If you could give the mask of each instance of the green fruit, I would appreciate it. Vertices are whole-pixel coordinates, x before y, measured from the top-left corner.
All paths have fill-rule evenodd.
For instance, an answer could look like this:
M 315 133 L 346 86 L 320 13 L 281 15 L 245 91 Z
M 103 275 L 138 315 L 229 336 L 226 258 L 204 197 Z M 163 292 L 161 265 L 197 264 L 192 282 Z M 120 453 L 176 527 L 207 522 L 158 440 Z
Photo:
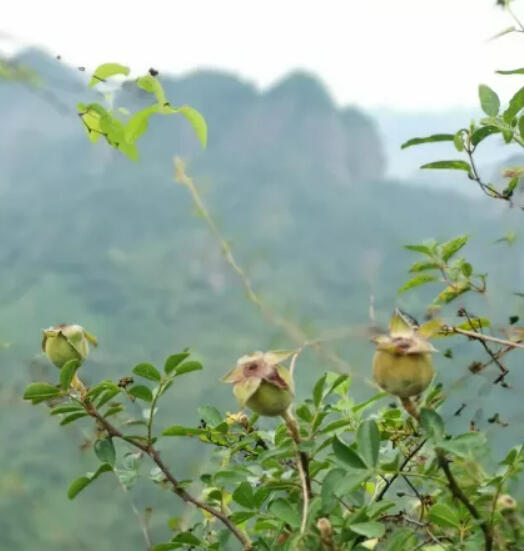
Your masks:
M 260 415 L 269 416 L 276 416 L 283 415 L 292 403 L 293 399 L 293 395 L 288 389 L 280 388 L 262 379 L 258 388 L 247 401 L 246 405 L 252 410 Z
M 383 350 L 377 350 L 373 360 L 373 375 L 374 379 L 380 387 L 391 394 L 401 398 L 405 398 L 419 394 L 425 390 L 431 382 L 434 374 L 431 353 L 398 354 Z
M 81 364 L 87 356 L 89 351 L 89 341 L 96 345 L 96 339 L 88 333 L 80 325 L 60 325 L 55 327 L 51 327 L 45 330 L 42 344 L 42 348 L 47 357 L 56 367 L 61 368 L 68 362 L 72 360 L 79 361 Z

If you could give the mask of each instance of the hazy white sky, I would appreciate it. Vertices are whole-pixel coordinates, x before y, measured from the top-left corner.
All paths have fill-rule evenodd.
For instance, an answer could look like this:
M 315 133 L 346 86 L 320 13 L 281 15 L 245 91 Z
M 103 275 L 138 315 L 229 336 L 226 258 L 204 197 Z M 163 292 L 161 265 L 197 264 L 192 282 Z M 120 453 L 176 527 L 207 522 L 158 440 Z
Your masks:
M 164 72 L 181 73 L 201 67 L 226 69 L 266 88 L 291 69 L 300 68 L 315 72 L 327 84 L 339 104 L 355 103 L 369 107 L 386 106 L 405 109 L 437 109 L 454 106 L 470 106 L 477 101 L 477 83 L 483 82 L 491 85 L 506 96 L 519 85 L 519 77 L 494 76 L 494 69 L 524 67 L 524 35 L 518 33 L 487 43 L 488 38 L 513 23 L 508 15 L 494 6 L 495 0 L 156 0 L 133 2 L 129 0 L 91 0 L 87 2 L 60 0 L 9 0 L 3 4 L 0 30 L 13 36 L 18 43 L 43 46 L 52 54 L 61 54 L 64 61 L 93 68 L 101 62 L 117 61 L 131 66 L 135 73 L 153 66 Z M 524 1 L 515 2 L 515 10 L 524 16 Z M 0 47 L 5 51 L 14 43 L 0 40 Z

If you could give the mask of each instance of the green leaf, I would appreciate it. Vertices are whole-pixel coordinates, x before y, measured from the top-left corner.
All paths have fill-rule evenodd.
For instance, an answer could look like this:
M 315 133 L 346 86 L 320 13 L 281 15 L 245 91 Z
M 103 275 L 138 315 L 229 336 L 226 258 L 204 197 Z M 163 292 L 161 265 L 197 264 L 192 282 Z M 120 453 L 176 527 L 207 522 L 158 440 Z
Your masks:
M 500 101 L 497 94 L 487 85 L 481 84 L 478 89 L 479 98 L 482 110 L 489 116 L 494 117 L 498 115 L 500 107 Z
M 433 251 L 430 247 L 422 244 L 418 245 L 404 245 L 404 248 L 412 251 L 422 253 L 431 256 Z
M 106 63 L 97 67 L 94 74 L 89 83 L 89 88 L 94 87 L 97 83 L 105 81 L 108 77 L 120 74 L 127 76 L 130 72 L 130 68 L 117 63 Z
M 519 69 L 507 70 L 497 70 L 496 73 L 502 75 L 503 75 L 524 74 L 524 68 L 517 68 Z M 514 28 L 511 29 L 514 30 Z
M 473 331 L 476 331 L 484 327 L 491 327 L 491 321 L 487 318 L 471 318 L 471 319 L 459 325 L 458 328 L 461 329 Z
M 469 277 L 471 276 L 473 272 L 473 268 L 471 264 L 467 262 L 463 262 L 461 266 L 462 273 L 467 277 Z
M 175 376 L 177 376 L 199 370 L 204 369 L 201 363 L 197 361 L 188 361 L 181 364 L 175 368 Z
M 445 428 L 444 423 L 442 419 L 439 414 L 432 409 L 426 408 L 421 408 L 420 413 L 420 421 L 423 428 L 429 437 L 438 442 L 442 440 L 445 434 Z
M 457 282 L 447 287 L 437 296 L 437 300 L 439 300 L 445 303 L 448 303 L 455 299 L 462 294 L 470 289 L 470 284 L 467 282 Z
M 170 105 L 166 98 L 163 88 L 159 81 L 153 76 L 148 74 L 144 76 L 137 79 L 137 86 L 149 93 L 151 93 L 155 95 L 158 104 L 161 106 Z
M 464 130 L 460 130 L 455 134 L 454 139 L 454 143 L 455 147 L 458 152 L 462 152 L 464 149 L 464 140 L 463 136 Z
M 276 516 L 280 520 L 289 524 L 293 528 L 297 528 L 300 524 L 300 516 L 296 507 L 291 506 L 289 502 L 282 498 L 279 498 L 270 503 L 269 509 L 270 513 Z
M 323 393 L 327 376 L 325 373 L 316 383 L 313 389 L 313 399 L 314 405 L 318 408 L 322 401 Z
M 460 527 L 460 519 L 458 515 L 458 511 L 456 508 L 452 508 L 448 505 L 444 503 L 436 503 L 430 508 L 429 513 L 429 520 L 434 523 L 440 526 L 456 528 Z
M 23 397 L 23 399 L 27 400 L 42 399 L 46 399 L 54 397 L 60 395 L 60 390 L 54 386 L 47 383 L 40 383 L 32 383 L 26 387 Z
M 223 422 L 223 417 L 217 408 L 210 406 L 203 406 L 198 409 L 198 414 L 207 425 L 211 427 L 215 427 Z
M 377 424 L 374 420 L 366 420 L 360 424 L 357 433 L 357 448 L 361 457 L 363 458 L 368 467 L 372 468 L 376 466 L 378 459 L 380 444 L 380 436 Z
M 397 294 L 401 294 L 409 290 L 430 282 L 437 281 L 438 279 L 437 277 L 429 274 L 421 274 L 416 276 L 409 280 L 403 285 L 398 289 Z
M 109 389 L 103 392 L 99 401 L 96 408 L 100 408 L 109 402 L 117 395 L 121 392 L 121 388 L 116 388 L 114 389 Z
M 364 536 L 368 538 L 381 538 L 385 532 L 385 528 L 384 524 L 377 522 L 363 522 L 359 523 L 355 523 L 349 525 L 350 530 L 360 535 Z
M 185 105 L 175 110 L 177 112 L 184 116 L 191 124 L 201 144 L 202 148 L 206 149 L 207 143 L 207 134 L 208 136 L 207 126 L 206 122 L 203 116 L 195 109 L 189 106 Z
M 438 142 L 447 141 L 454 141 L 454 134 L 436 134 L 430 136 L 413 138 L 407 141 L 401 145 L 401 150 L 409 147 L 426 143 Z
M 503 118 L 506 123 L 511 123 L 513 119 L 520 111 L 524 106 L 524 87 L 522 87 L 511 99 L 508 107 L 504 113 Z
M 507 186 L 503 191 L 503 195 L 508 198 L 511 197 L 519 182 L 519 177 L 513 177 L 509 182 Z M 523 122 L 524 117 L 521 117 L 519 121 L 519 126 L 521 123 L 522 120 Z M 523 135 L 524 137 L 524 135 L 521 131 L 521 135 Z
M 235 524 L 240 524 L 245 522 L 251 518 L 256 514 L 255 512 L 247 511 L 237 511 L 230 516 L 230 520 Z
M 487 441 L 486 435 L 480 432 L 469 432 L 457 436 L 449 440 L 447 440 L 439 444 L 439 447 L 451 453 L 463 458 L 470 458 L 475 456 L 475 454 L 480 454 L 485 455 L 488 450 L 486 449 Z
M 140 363 L 133 368 L 133 373 L 146 379 L 158 382 L 161 380 L 161 375 L 159 371 L 151 364 L 147 363 Z
M 255 497 L 251 485 L 246 481 L 240 483 L 232 494 L 232 498 L 235 502 L 244 507 L 250 509 L 254 508 L 256 505 Z
M 159 105 L 153 105 L 144 109 L 133 114 L 133 115 L 129 120 L 125 128 L 125 138 L 127 142 L 132 143 L 142 135 L 147 129 L 150 116 L 159 112 Z
M 151 390 L 147 387 L 143 385 L 135 385 L 128 390 L 128 393 L 136 398 L 149 402 L 151 402 L 153 397 Z
M 79 419 L 87 416 L 88 414 L 82 411 L 74 413 L 65 417 L 60 421 L 60 425 L 62 426 L 67 425 Z
M 61 388 L 66 392 L 69 388 L 72 380 L 81 363 L 79 360 L 74 359 L 67 362 L 60 370 L 59 379 Z
M 466 162 L 462 160 L 444 160 L 442 161 L 437 161 L 430 163 L 425 164 L 420 167 L 422 169 L 443 169 L 462 170 L 470 173 L 470 165 Z
M 358 469 L 366 469 L 366 465 L 360 456 L 355 451 L 340 440 L 338 436 L 333 437 L 332 446 L 336 457 L 342 462 L 350 467 Z
M 178 549 L 184 545 L 180 543 L 168 542 L 164 542 L 162 543 L 154 544 L 150 551 L 170 551 L 176 549 Z
M 87 486 L 91 483 L 91 479 L 87 477 L 83 476 L 76 479 L 71 483 L 67 491 L 67 495 L 70 500 L 74 499 L 78 493 L 79 493 Z
M 476 146 L 487 137 L 495 133 L 500 133 L 501 131 L 498 127 L 488 125 L 475 130 L 471 135 L 471 142 L 473 146 Z
M 181 353 L 174 354 L 168 357 L 165 363 L 164 370 L 166 374 L 170 374 L 177 366 L 187 358 L 191 354 L 188 352 L 183 352 Z
M 442 244 L 439 248 L 441 252 L 441 255 L 444 261 L 448 260 L 466 244 L 468 240 L 468 235 L 463 235 Z
M 95 473 L 75 479 L 70 485 L 67 491 L 67 495 L 70 500 L 74 499 L 80 492 L 103 473 L 106 472 L 112 471 L 112 466 L 106 463 L 102 463 Z
M 410 268 L 409 272 L 414 273 L 434 269 L 438 269 L 439 267 L 438 263 L 432 262 L 418 262 L 414 264 Z
M 174 425 L 167 428 L 162 432 L 162 435 L 167 436 L 195 436 L 200 435 L 205 433 L 204 429 L 200 429 L 191 427 L 186 427 L 179 425 Z
M 111 438 L 107 437 L 107 438 L 101 440 L 97 440 L 94 446 L 94 450 L 97 457 L 102 463 L 107 463 L 112 466 L 114 466 L 116 458 L 116 454 L 114 446 Z
M 50 415 L 55 415 L 67 413 L 78 412 L 83 411 L 83 407 L 76 405 L 72 405 L 70 406 L 59 406 L 55 408 L 50 411 Z

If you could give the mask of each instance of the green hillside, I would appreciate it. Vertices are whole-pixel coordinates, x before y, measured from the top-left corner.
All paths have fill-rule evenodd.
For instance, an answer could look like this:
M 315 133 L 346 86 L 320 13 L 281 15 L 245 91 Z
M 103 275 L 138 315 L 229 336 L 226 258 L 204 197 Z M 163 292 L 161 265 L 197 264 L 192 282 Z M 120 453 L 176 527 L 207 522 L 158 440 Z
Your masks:
M 209 207 L 262 297 L 277 311 L 298 323 L 309 336 L 340 326 L 368 324 L 369 298 L 373 294 L 379 322 L 385 322 L 397 300 L 396 292 L 414 259 L 401 245 L 427 237 L 446 239 L 463 233 L 473 236 L 464 253 L 478 269 L 489 271 L 489 305 L 496 320 L 501 299 L 514 301 L 514 314 L 523 313 L 522 300 L 510 294 L 524 289 L 522 244 L 486 246 L 509 230 L 518 230 L 519 213 L 461 194 L 385 180 L 386 160 L 376 121 L 356 107 L 337 108 L 323 85 L 312 76 L 296 72 L 263 93 L 233 75 L 201 71 L 179 78 L 161 76 L 167 95 L 179 104 L 189 103 L 205 115 L 210 131 L 208 150 L 202 152 L 186 120 L 155 119 L 140 144 L 140 161 L 134 164 L 101 144 L 90 144 L 75 113 L 76 102 L 89 98 L 78 73 L 41 53 L 30 50 L 19 59 L 39 72 L 65 112 L 44 94 L 13 84 L 1 84 L 0 187 L 0 337 L 11 346 L 1 351 L 0 416 L 0 549 L 11 551 L 34 549 L 45 551 L 93 550 L 90 538 L 96 533 L 96 550 L 143 549 L 127 496 L 115 489 L 115 480 L 88 490 L 71 505 L 64 493 L 70 479 L 96 466 L 92 451 L 79 448 L 90 435 L 79 422 L 76 448 L 58 429 L 56 420 L 21 402 L 22 390 L 29 380 L 57 377 L 40 353 L 41 328 L 61 322 L 80 323 L 98 336 L 101 344 L 84 369 L 85 378 L 117 377 L 129 366 L 144 360 L 160 363 L 166 356 L 189 345 L 203 362 L 208 376 L 183 381 L 169 410 L 160 412 L 160 419 L 187 425 L 198 423 L 197 406 L 209 402 L 234 412 L 230 389 L 216 382 L 242 353 L 297 344 L 266 323 L 249 300 L 202 220 L 196 214 L 187 190 L 173 181 L 173 155 L 183 155 Z M 512 390 L 493 389 L 478 416 L 480 424 L 495 411 L 515 420 L 519 405 L 519 381 L 516 374 Z M 367 376 L 372 350 L 363 337 L 333 346 L 362 378 Z M 478 392 L 486 380 L 469 377 L 465 386 L 452 391 L 449 408 L 468 401 L 468 416 L 456 421 L 466 424 L 477 411 Z M 468 361 L 458 350 L 453 361 L 439 357 L 440 378 L 452 382 L 467 374 Z M 331 367 L 311 353 L 300 366 L 299 393 L 307 390 L 320 371 Z M 197 469 L 192 449 L 173 447 L 165 452 L 181 473 Z M 404 295 L 400 303 L 415 315 L 423 315 L 423 306 L 436 290 L 429 286 L 422 291 Z M 129 109 L 147 101 L 135 88 L 125 85 L 116 102 Z M 148 507 L 153 492 L 139 482 L 135 496 L 139 507 Z M 167 513 L 153 513 L 152 524 L 158 534 L 167 533 Z M 374 389 L 355 381 L 355 393 L 370 394 Z M 505 439 L 499 430 L 492 438 Z M 164 507 L 174 515 L 178 508 Z

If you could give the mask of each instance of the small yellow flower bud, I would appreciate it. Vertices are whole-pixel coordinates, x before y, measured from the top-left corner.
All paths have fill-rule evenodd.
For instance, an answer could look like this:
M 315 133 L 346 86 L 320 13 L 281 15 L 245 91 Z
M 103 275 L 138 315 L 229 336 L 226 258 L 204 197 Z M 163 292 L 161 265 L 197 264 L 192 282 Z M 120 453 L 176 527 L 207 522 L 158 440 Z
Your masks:
M 97 340 L 82 327 L 78 325 L 58 325 L 44 330 L 43 334 L 42 349 L 48 358 L 56 367 L 61 368 L 68 362 L 72 360 L 78 360 L 81 364 L 89 353 L 89 341 L 97 347 Z

